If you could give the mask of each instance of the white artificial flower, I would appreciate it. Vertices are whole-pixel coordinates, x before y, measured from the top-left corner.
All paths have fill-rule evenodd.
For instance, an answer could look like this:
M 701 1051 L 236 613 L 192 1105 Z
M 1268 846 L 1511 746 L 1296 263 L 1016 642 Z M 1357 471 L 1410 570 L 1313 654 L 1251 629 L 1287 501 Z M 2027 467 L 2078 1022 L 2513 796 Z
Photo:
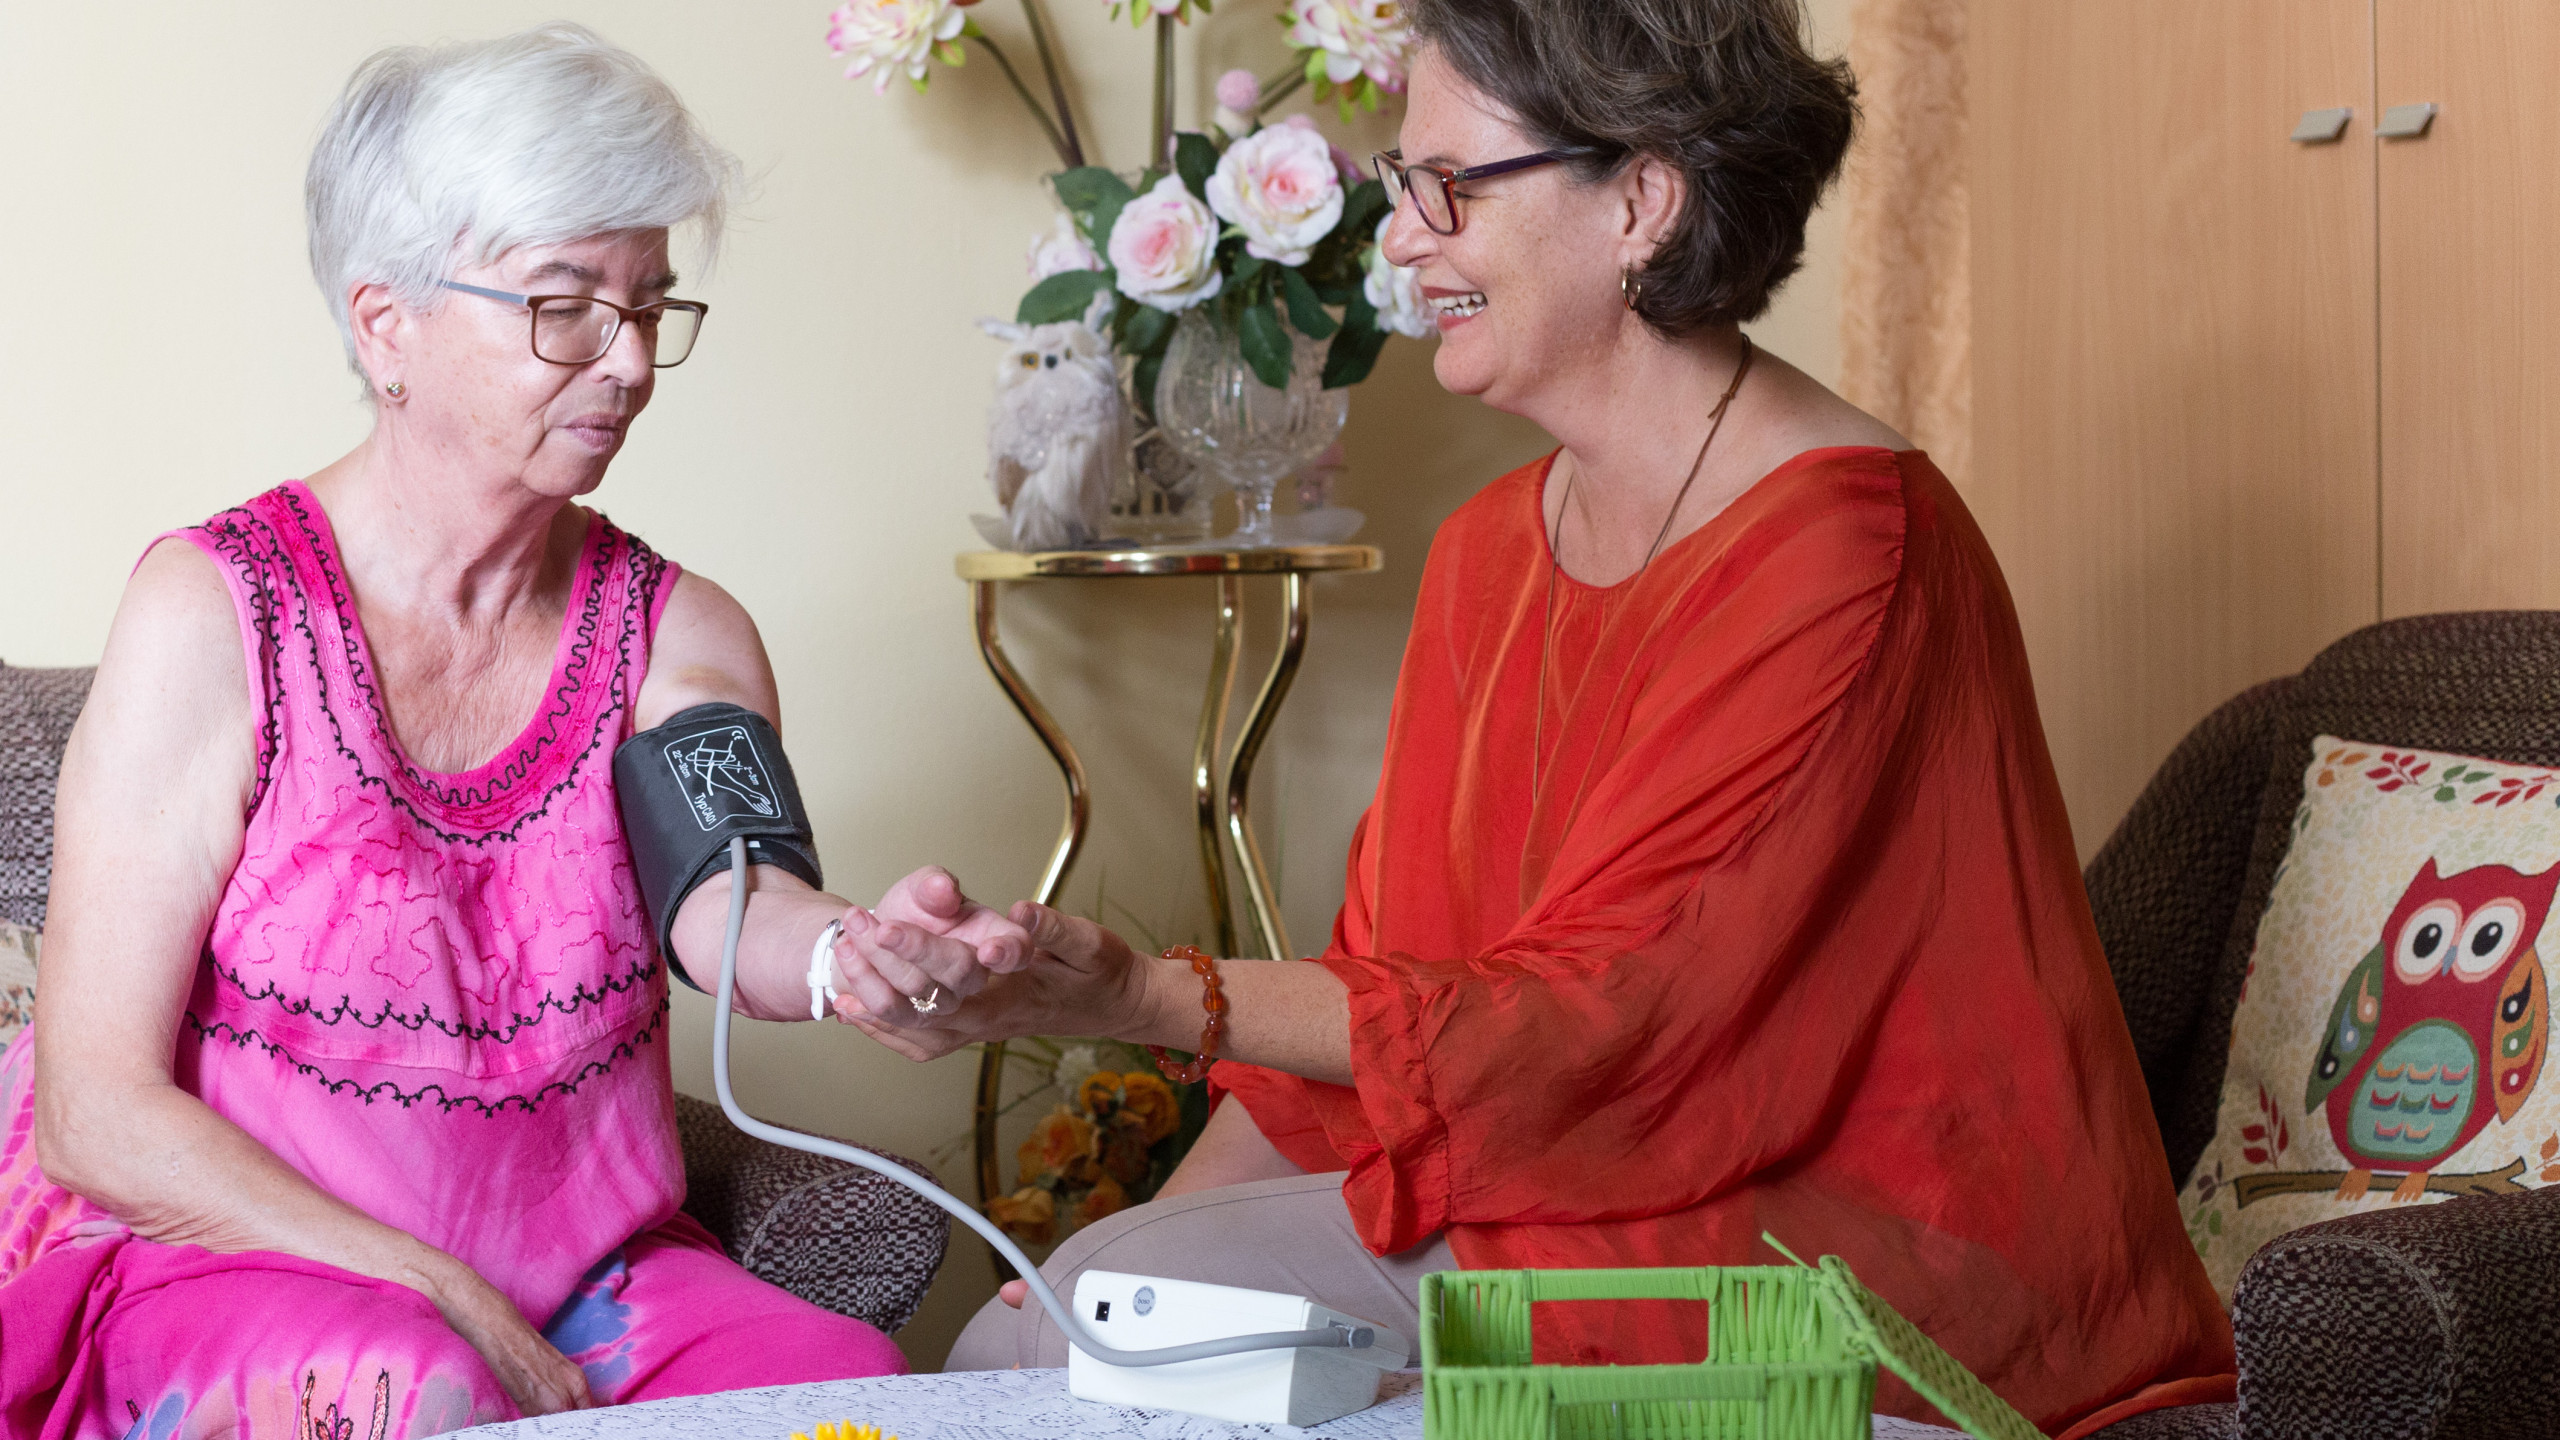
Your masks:
M 1268 127 L 1233 142 L 1221 157 L 1206 186 L 1210 208 L 1243 231 L 1248 254 L 1287 266 L 1303 265 L 1340 219 L 1346 196 L 1328 141 L 1303 117 L 1291 117 L 1292 122 Z
M 1303 49 L 1324 51 L 1326 78 L 1338 86 L 1365 74 L 1382 90 L 1397 94 L 1405 89 L 1407 60 L 1413 37 L 1399 0 L 1290 0 L 1290 43 Z
M 1385 257 L 1382 240 L 1393 217 L 1392 211 L 1378 223 L 1375 242 L 1364 255 L 1363 294 L 1376 311 L 1381 328 L 1416 339 L 1429 338 L 1437 333 L 1437 326 L 1424 297 L 1418 269 L 1397 266 Z
M 1175 314 L 1218 294 L 1224 279 L 1214 260 L 1219 228 L 1215 215 L 1187 190 L 1178 176 L 1169 175 L 1121 208 L 1105 247 L 1116 274 L 1117 289 L 1134 300 L 1161 311 Z
M 854 57 L 845 75 L 849 80 L 870 72 L 875 78 L 875 92 L 884 91 L 894 74 L 901 73 L 920 88 L 926 80 L 927 65 L 937 48 L 957 40 L 968 20 L 952 0 L 848 0 L 831 13 L 827 41 L 833 52 Z M 946 53 L 946 58 L 958 54 L 956 45 Z
M 1055 214 L 1049 227 L 1033 236 L 1028 249 L 1027 266 L 1035 282 L 1068 271 L 1103 269 L 1103 262 L 1080 232 L 1071 216 L 1062 211 Z

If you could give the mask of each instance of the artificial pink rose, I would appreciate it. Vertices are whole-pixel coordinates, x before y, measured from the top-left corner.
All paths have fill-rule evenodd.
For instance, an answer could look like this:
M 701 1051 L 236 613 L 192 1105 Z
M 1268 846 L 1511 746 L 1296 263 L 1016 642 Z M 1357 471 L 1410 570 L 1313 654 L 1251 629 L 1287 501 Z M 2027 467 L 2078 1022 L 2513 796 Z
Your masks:
M 1263 129 L 1234 142 L 1224 153 L 1206 186 L 1210 208 L 1245 234 L 1247 253 L 1282 265 L 1301 266 L 1340 219 L 1346 194 L 1328 142 L 1312 125 L 1285 123 Z
M 1210 210 L 1188 191 L 1178 176 L 1167 175 L 1149 191 L 1130 200 L 1118 214 L 1105 248 L 1116 273 L 1116 288 L 1135 301 L 1169 313 L 1177 313 L 1218 294 L 1224 279 L 1214 260 L 1219 227 Z

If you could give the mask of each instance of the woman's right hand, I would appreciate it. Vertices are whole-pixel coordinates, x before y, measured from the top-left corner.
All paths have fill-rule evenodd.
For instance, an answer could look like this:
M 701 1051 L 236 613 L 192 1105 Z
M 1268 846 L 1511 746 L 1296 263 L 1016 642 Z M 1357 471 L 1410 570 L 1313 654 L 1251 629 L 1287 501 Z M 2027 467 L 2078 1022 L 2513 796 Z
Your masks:
M 467 1266 L 449 1257 L 426 1292 L 452 1330 L 475 1348 L 525 1417 L 596 1407 L 585 1373 L 535 1330 L 509 1299 Z

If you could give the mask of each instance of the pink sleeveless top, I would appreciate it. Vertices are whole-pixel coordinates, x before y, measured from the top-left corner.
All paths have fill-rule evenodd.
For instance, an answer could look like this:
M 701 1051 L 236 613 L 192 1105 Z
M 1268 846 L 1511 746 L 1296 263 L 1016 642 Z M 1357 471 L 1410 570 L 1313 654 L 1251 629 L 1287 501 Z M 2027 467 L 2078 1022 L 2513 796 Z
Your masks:
M 525 730 L 478 770 L 449 776 L 414 766 L 395 740 L 328 520 L 310 490 L 293 481 L 179 535 L 222 566 L 240 617 L 253 693 L 261 708 L 245 847 L 216 913 L 177 1042 L 175 1080 L 331 1194 L 467 1262 L 541 1324 L 591 1265 L 627 1238 L 671 1218 L 684 1195 L 666 1039 L 667 985 L 622 835 L 611 772 L 677 568 L 598 515 L 590 522 L 544 705 Z M 33 1166 L 24 1037 L 0 1063 L 9 1132 L 0 1143 L 0 1282 L 63 1240 L 115 1227 L 96 1207 L 45 1183 Z

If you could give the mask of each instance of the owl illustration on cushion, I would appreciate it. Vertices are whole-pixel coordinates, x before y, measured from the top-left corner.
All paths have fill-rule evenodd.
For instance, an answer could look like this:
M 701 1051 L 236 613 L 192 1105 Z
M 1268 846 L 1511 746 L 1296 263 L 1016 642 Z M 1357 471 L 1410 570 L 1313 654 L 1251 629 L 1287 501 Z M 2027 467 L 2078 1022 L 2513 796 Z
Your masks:
M 2533 1091 L 2546 1054 L 2549 1025 L 2548 985 L 2534 944 L 2560 885 L 2560 865 L 2531 876 L 2503 865 L 2485 865 L 2443 876 L 2430 858 L 2400 897 L 2376 946 L 2355 966 L 2333 1008 L 2310 1076 L 2305 1113 L 2325 1108 L 2330 1132 L 2351 1166 L 2337 1193 L 2342 1200 L 2362 1197 L 2376 1172 L 2403 1174 L 2394 1200 L 2413 1201 L 2423 1196 L 2433 1164 L 2472 1141 L 2491 1119 L 2510 1120 Z

